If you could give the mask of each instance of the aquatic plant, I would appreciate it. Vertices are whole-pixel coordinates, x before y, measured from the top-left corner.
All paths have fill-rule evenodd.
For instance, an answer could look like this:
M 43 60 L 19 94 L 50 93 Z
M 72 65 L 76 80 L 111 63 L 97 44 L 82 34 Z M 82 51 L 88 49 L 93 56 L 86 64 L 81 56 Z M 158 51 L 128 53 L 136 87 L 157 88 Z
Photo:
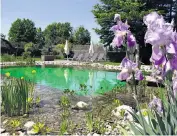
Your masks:
M 26 80 L 11 78 L 7 78 L 3 80 L 5 81 L 1 87 L 2 95 L 2 105 L 4 108 L 5 113 L 9 116 L 20 115 L 22 115 L 28 112 L 27 103 L 28 98 L 28 94 L 30 90 L 31 83 L 26 81 Z
M 34 124 L 32 128 L 32 131 L 36 133 L 36 134 L 40 134 L 45 135 L 49 133 L 50 131 L 51 133 L 51 129 L 44 124 L 45 123 L 38 122 Z
M 18 120 L 14 119 L 15 120 L 11 120 L 9 123 L 9 126 L 13 127 L 11 128 L 16 128 L 20 126 L 21 124 L 22 123 Z
M 74 90 L 66 89 L 64 91 L 65 94 L 73 96 L 75 93 L 75 91 Z
M 89 91 L 88 87 L 86 87 L 88 86 L 84 84 L 80 84 L 79 90 L 80 89 L 79 91 L 84 93 L 86 95 Z
M 93 116 L 91 112 L 88 112 L 84 115 L 86 116 L 86 125 L 90 133 L 91 131 L 92 133 L 93 127 Z
M 32 74 L 36 74 L 36 70 L 32 70 Z
M 6 77 L 10 77 L 10 73 L 8 72 L 6 73 L 5 74 Z
M 71 105 L 70 101 L 68 97 L 69 96 L 64 95 L 62 97 L 61 95 L 60 102 L 60 106 L 62 107 L 62 111 L 60 117 L 61 115 L 61 120 L 59 132 L 59 135 L 62 135 L 70 129 L 68 128 L 72 128 L 72 121 L 70 120 L 70 116 L 71 114 L 69 109 Z

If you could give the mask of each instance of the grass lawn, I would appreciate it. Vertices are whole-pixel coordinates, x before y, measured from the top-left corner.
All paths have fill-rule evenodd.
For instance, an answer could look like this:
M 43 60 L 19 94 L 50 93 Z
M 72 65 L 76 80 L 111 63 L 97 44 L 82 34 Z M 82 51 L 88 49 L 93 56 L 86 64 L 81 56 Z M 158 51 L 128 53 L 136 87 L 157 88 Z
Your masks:
M 18 56 L 6 55 L 2 55 L 0 56 L 1 62 L 15 62 L 26 61 L 25 58 L 24 60 L 22 56 Z M 40 61 L 42 59 L 40 57 L 39 57 L 32 58 L 36 61 Z
M 106 64 L 110 65 L 119 66 L 120 64 L 121 63 L 113 62 L 109 62 L 105 61 L 107 62 L 99 62 L 102 64 L 106 65 Z

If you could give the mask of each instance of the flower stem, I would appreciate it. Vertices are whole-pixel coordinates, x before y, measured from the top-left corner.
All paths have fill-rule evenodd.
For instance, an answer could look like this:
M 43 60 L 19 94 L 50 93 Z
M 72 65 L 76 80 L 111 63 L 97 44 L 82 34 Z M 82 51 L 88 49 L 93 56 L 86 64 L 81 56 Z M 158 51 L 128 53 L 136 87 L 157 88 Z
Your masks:
M 133 81 L 135 89 L 135 93 L 137 96 L 137 92 L 136 83 L 134 72 L 132 72 L 133 77 Z

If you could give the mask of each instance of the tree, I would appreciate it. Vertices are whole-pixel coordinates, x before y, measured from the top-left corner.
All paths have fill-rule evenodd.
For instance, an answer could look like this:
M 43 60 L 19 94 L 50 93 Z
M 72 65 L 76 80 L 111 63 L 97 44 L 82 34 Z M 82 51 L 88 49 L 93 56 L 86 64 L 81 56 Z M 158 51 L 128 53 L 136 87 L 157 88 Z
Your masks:
M 66 22 L 67 23 L 53 23 L 47 26 L 45 30 L 44 29 L 45 41 L 46 39 L 45 43 L 48 44 L 49 42 L 53 45 L 55 45 L 65 43 L 65 40 L 70 38 L 71 36 L 72 31 L 72 27 L 71 27 L 70 23 Z
M 70 39 L 72 35 L 71 36 L 72 32 L 72 28 L 73 29 L 70 24 L 71 23 L 65 22 L 67 23 L 58 23 L 58 27 L 57 31 L 58 29 L 58 34 L 60 38 L 60 42 L 59 40 L 60 43 L 65 43 L 65 40 L 69 40 Z
M 17 43 L 25 42 L 26 43 L 31 42 L 35 43 L 36 29 L 34 22 L 28 19 L 17 19 L 17 20 L 13 22 L 11 27 L 9 31 L 9 41 Z
M 77 44 L 86 45 L 84 44 L 90 43 L 90 32 L 82 26 L 78 27 L 75 31 L 74 36 L 74 42 Z
M 100 25 L 100 29 L 96 28 L 94 29 L 97 34 L 100 35 L 101 42 L 106 46 L 107 46 L 111 49 L 110 43 L 112 42 L 114 36 L 113 32 L 109 31 L 109 30 L 115 23 L 114 21 L 113 23 L 114 14 L 118 13 L 119 14 L 121 15 L 121 18 L 124 22 L 127 18 L 130 29 L 135 36 L 138 44 L 140 45 L 140 57 L 143 59 L 144 63 L 149 63 L 149 59 L 151 55 L 151 47 L 149 46 L 145 46 L 144 40 L 144 36 L 147 28 L 145 26 L 143 22 L 143 16 L 153 11 L 157 11 L 164 15 L 167 20 L 167 21 L 171 21 L 171 19 L 176 17 L 176 23 L 174 24 L 177 24 L 177 12 L 176 0 L 156 0 L 158 1 L 152 0 L 104 0 L 100 0 L 101 3 L 94 6 L 94 8 L 92 11 L 96 19 L 96 22 Z M 142 54 L 146 54 L 146 56 L 144 55 Z
M 121 15 L 122 20 L 123 20 L 127 19 L 130 26 L 130 30 L 134 33 L 136 38 L 138 42 L 141 46 L 144 45 L 144 36 L 146 29 L 146 28 L 143 23 L 143 16 L 148 13 L 155 10 L 158 11 L 164 15 L 167 20 L 172 21 L 170 20 L 176 16 L 176 0 L 157 0 L 159 1 L 151 0 L 136 0 L 138 1 L 130 0 L 100 0 L 101 4 L 99 4 L 95 5 L 93 10 L 92 11 L 95 17 L 97 22 L 100 26 L 101 27 L 100 29 L 96 28 L 95 32 L 100 35 L 101 42 L 105 44 L 105 46 L 109 46 L 114 36 L 113 34 L 114 33 L 109 31 L 110 27 L 114 25 L 115 23 L 114 21 L 113 23 L 114 14 L 117 13 Z
M 36 29 L 36 35 L 35 39 L 36 43 L 38 49 L 42 49 L 45 44 L 45 40 L 44 35 L 40 27 Z

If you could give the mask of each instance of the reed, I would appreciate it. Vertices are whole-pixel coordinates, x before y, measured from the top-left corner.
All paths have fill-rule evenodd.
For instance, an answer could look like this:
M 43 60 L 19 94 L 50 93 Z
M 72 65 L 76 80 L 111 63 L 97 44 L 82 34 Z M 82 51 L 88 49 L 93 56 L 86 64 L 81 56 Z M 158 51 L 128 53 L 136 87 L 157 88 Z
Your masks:
M 2 105 L 4 108 L 4 112 L 9 116 L 22 115 L 28 112 L 28 105 L 27 101 L 29 96 L 30 88 L 31 90 L 32 83 L 29 82 L 23 79 L 10 78 L 6 78 L 4 83 L 2 87 L 1 85 L 2 101 Z

